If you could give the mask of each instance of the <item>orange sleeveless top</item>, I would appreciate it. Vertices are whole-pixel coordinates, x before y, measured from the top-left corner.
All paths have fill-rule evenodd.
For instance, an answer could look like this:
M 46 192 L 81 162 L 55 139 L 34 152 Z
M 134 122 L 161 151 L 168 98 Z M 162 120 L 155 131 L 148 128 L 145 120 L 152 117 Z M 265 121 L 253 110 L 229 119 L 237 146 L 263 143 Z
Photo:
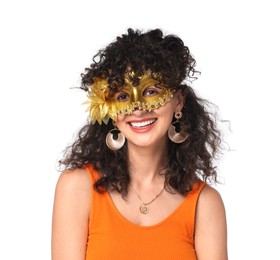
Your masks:
M 156 259 L 165 260 L 176 259 L 197 260 L 194 245 L 194 230 L 196 206 L 199 195 L 206 182 L 201 181 L 195 184 L 192 191 L 188 193 L 186 197 L 180 205 L 165 219 L 159 223 L 151 226 L 141 226 L 133 223 L 124 218 L 115 206 L 110 196 L 107 192 L 100 194 L 93 189 L 90 214 L 88 240 L 86 254 L 86 260 L 145 260 Z M 90 176 L 92 183 L 99 178 L 99 174 L 92 166 L 88 164 L 86 169 Z

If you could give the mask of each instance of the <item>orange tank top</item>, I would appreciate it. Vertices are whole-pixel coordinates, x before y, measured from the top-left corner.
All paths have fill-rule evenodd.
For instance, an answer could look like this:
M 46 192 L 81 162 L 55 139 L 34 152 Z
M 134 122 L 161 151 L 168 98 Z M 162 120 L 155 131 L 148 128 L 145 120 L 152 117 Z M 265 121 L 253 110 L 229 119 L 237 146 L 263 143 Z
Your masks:
M 86 260 L 143 260 L 158 259 L 162 260 L 179 259 L 193 260 L 197 259 L 194 247 L 194 229 L 196 206 L 199 195 L 206 182 L 201 182 L 195 184 L 191 192 L 189 192 L 183 201 L 169 216 L 159 223 L 151 226 L 142 226 L 132 223 L 122 216 L 115 206 L 110 196 L 107 192 L 100 194 L 93 189 L 90 214 L 88 240 L 86 254 Z M 99 177 L 98 173 L 92 166 L 88 164 L 86 169 L 90 176 L 92 183 Z

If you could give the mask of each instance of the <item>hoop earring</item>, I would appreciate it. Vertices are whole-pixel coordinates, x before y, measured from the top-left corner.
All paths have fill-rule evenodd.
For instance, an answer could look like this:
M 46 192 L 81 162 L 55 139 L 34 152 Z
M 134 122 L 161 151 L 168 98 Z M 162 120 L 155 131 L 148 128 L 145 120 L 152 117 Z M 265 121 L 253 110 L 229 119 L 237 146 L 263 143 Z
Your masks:
M 109 149 L 114 150 L 112 151 L 118 150 L 122 148 L 125 142 L 125 137 L 123 133 L 118 130 L 114 122 L 113 123 L 114 128 L 111 130 L 110 130 L 106 136 L 106 144 Z
M 175 115 L 176 121 L 171 124 L 168 130 L 168 136 L 171 141 L 175 143 L 180 143 L 184 142 L 187 138 L 188 136 L 187 131 L 187 127 L 184 123 L 180 122 L 179 121 L 180 118 L 182 118 L 182 112 L 180 111 L 176 112 L 175 111 Z

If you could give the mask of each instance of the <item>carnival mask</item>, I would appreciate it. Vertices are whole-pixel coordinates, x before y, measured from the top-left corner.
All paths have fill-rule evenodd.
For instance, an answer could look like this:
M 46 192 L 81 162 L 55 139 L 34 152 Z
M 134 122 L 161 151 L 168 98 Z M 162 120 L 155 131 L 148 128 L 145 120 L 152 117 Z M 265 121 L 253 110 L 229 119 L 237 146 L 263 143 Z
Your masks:
M 133 80 L 134 72 L 127 72 L 124 77 L 125 83 L 123 87 L 112 97 L 109 96 L 108 80 L 100 77 L 95 77 L 94 82 L 88 94 L 89 100 L 85 103 L 90 105 L 88 109 L 93 124 L 97 121 L 102 125 L 102 121 L 106 124 L 108 123 L 109 119 L 116 120 L 118 114 L 122 115 L 131 114 L 134 110 L 139 109 L 149 111 L 162 107 L 173 97 L 174 90 L 161 83 L 159 74 L 156 74 L 149 71 L 138 77 L 139 81 L 139 84 L 133 86 Z

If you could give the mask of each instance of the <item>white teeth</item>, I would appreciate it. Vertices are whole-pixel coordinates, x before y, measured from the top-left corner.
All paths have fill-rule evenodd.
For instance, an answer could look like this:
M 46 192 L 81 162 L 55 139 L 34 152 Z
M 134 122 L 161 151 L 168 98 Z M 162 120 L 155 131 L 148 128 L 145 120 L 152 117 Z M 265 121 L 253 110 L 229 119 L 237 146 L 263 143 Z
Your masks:
M 137 128 L 142 127 L 143 127 L 151 124 L 155 122 L 156 121 L 154 118 L 153 120 L 149 120 L 140 122 L 130 122 L 130 124 L 134 127 L 139 127 Z

